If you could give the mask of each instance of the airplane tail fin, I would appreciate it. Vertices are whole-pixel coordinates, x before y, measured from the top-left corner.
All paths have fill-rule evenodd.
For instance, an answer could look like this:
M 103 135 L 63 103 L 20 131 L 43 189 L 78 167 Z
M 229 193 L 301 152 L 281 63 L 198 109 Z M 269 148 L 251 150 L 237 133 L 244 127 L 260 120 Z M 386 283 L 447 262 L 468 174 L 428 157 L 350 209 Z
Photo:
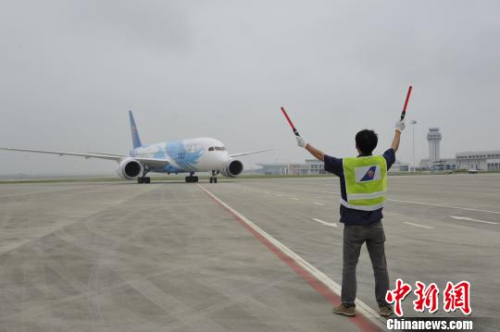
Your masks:
M 135 122 L 133 114 L 131 110 L 129 110 L 129 117 L 130 121 L 131 131 L 133 146 L 134 149 L 142 146 L 142 144 Z

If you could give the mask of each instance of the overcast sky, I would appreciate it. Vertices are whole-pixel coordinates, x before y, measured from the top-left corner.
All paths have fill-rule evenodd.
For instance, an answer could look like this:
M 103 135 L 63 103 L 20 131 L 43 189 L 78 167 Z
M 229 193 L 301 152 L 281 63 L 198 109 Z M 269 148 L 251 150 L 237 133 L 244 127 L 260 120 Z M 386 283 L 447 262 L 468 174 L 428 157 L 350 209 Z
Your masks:
M 0 15 L 0 146 L 8 147 L 87 152 L 127 153 L 131 147 L 127 110 L 133 109 L 143 144 L 192 137 L 207 136 L 221 139 L 232 153 L 269 148 L 277 151 L 243 159 L 250 165 L 256 162 L 297 162 L 310 156 L 298 147 L 279 109 L 284 104 L 302 134 L 315 146 L 334 156 L 355 156 L 354 134 L 362 128 L 374 129 L 379 135 L 379 154 L 389 146 L 409 83 L 414 87 L 407 120 L 416 119 L 415 136 L 417 161 L 429 154 L 426 136 L 429 127 L 438 126 L 442 131 L 441 157 L 452 157 L 459 151 L 499 149 L 500 33 L 500 1 L 289 1 L 159 1 L 89 0 L 31 1 L 2 1 Z M 113 173 L 116 166 L 113 162 L 26 154 L 0 151 L 0 174 L 29 173 Z M 412 129 L 408 124 L 397 159 L 412 163 Z

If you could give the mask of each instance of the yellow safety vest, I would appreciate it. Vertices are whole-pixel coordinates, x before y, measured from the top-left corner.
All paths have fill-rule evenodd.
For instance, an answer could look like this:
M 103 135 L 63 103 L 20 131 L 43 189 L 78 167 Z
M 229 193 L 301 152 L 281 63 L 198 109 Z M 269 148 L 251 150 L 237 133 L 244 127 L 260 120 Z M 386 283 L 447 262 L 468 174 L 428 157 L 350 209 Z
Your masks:
M 366 156 L 368 157 L 348 158 L 343 158 L 343 167 L 345 179 L 347 201 L 341 198 L 341 204 L 347 208 L 366 211 L 373 211 L 382 208 L 386 200 L 387 182 L 387 164 L 384 156 Z

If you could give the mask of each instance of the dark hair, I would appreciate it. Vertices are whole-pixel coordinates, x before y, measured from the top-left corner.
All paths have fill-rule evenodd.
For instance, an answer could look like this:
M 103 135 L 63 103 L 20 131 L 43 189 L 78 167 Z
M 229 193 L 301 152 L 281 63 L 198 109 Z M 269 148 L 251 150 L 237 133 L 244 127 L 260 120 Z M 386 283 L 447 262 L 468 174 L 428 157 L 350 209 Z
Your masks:
M 378 143 L 378 137 L 376 133 L 372 130 L 364 129 L 357 133 L 355 138 L 357 147 L 361 152 L 363 154 L 371 154 L 372 152 L 376 147 Z

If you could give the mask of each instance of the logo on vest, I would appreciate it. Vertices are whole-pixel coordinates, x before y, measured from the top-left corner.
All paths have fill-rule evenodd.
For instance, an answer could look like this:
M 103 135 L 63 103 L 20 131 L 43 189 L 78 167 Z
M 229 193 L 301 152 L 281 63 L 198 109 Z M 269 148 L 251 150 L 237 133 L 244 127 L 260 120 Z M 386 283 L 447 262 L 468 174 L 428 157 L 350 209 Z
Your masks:
M 365 175 L 361 180 L 362 181 L 368 181 L 373 180 L 374 176 L 375 176 L 376 166 L 371 166 L 373 167 L 370 167 L 368 171 L 367 171 Z
M 381 178 L 381 171 L 379 166 L 375 165 L 372 166 L 358 167 L 355 169 L 356 181 L 358 183 L 363 182 L 367 182 L 371 181 L 378 180 Z

